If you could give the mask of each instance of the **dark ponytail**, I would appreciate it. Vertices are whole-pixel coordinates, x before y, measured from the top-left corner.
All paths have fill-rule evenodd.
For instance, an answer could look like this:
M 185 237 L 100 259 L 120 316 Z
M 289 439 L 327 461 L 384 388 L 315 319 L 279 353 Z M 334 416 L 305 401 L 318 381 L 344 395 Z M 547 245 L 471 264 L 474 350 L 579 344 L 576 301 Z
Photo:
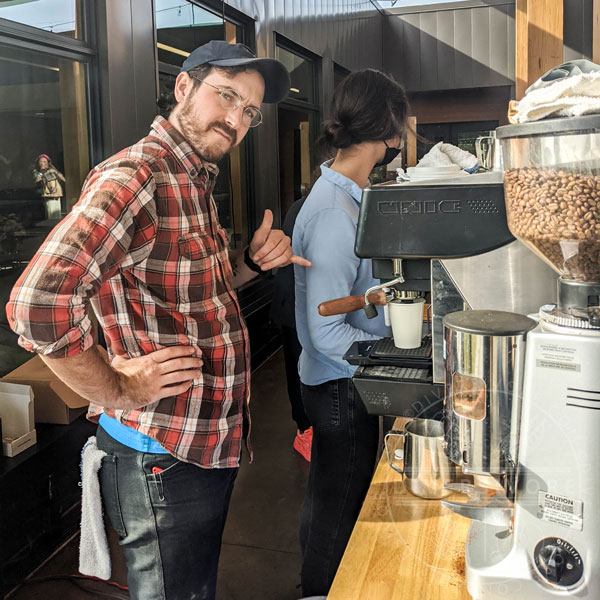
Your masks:
M 332 150 L 342 149 L 364 141 L 380 141 L 403 136 L 407 127 L 407 123 L 409 104 L 404 88 L 388 75 L 373 69 L 366 69 L 349 74 L 334 90 L 330 108 L 330 119 L 324 122 L 317 145 L 322 152 L 331 154 Z

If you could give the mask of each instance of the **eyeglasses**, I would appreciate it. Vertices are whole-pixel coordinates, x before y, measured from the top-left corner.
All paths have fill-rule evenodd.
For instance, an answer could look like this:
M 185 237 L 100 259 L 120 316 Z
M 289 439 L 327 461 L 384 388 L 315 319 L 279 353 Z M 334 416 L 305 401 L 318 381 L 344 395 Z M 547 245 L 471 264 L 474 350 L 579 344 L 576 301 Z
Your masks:
M 242 106 L 243 110 L 242 117 L 244 124 L 251 128 L 259 126 L 263 120 L 260 110 L 252 106 L 247 106 L 243 105 L 241 97 L 235 90 L 228 88 L 216 86 L 190 75 L 190 76 L 198 81 L 202 84 L 208 85 L 217 91 L 222 108 L 226 110 L 234 110 Z

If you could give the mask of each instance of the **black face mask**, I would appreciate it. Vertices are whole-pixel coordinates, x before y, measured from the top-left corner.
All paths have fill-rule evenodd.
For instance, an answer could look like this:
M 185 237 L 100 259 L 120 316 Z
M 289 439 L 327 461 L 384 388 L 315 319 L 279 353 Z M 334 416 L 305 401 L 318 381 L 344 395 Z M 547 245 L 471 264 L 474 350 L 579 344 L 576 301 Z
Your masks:
M 386 148 L 383 158 L 373 166 L 378 167 L 383 166 L 388 164 L 397 157 L 401 150 L 401 148 L 397 148 L 389 147 L 385 141 L 384 141 Z

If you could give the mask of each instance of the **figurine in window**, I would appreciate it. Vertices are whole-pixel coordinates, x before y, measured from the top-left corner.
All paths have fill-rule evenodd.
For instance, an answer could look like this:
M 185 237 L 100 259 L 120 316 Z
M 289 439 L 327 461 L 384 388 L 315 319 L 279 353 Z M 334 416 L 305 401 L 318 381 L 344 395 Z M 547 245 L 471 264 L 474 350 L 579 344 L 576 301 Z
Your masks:
M 49 156 L 45 154 L 40 154 L 36 161 L 36 167 L 33 171 L 34 180 L 39 190 L 44 201 L 47 219 L 58 220 L 61 218 L 61 202 L 63 195 L 63 189 L 60 182 L 66 183 L 64 175 L 54 167 Z

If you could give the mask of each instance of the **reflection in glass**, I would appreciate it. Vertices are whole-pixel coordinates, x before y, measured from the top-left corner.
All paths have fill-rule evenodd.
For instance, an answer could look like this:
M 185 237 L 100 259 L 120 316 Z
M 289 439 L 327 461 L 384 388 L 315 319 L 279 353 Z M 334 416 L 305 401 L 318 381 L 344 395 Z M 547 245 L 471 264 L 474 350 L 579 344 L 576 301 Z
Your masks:
M 467 375 L 455 372 L 453 375 L 453 392 L 452 399 L 454 411 L 458 416 L 475 420 L 483 420 L 486 415 L 486 383 L 480 378 Z
M 225 39 L 223 20 L 219 17 L 184 0 L 156 0 L 155 7 L 157 38 L 158 61 L 180 67 L 189 53 L 199 46 L 204 44 L 214 39 Z
M 87 119 L 86 66 L 82 63 L 20 48 L 0 45 L 0 181 L 0 305 L 5 306 L 12 287 L 23 268 L 58 221 L 77 202 L 81 187 L 90 167 Z M 28 353 L 17 348 L 16 339 L 8 327 L 3 310 L 0 315 L 0 376 L 30 357 Z
M 289 97 L 316 105 L 314 86 L 314 63 L 311 61 L 286 49 L 276 46 L 276 58 L 283 63 L 290 73 L 291 83 Z
M 0 18 L 9 20 L 27 25 L 50 32 L 77 39 L 84 39 L 84 32 L 82 6 L 82 0 L 21 0 L 17 1 L 0 2 Z
M 173 88 L 178 70 L 172 67 L 180 67 L 187 56 L 196 48 L 212 40 L 226 40 L 231 43 L 242 41 L 242 32 L 241 28 L 227 21 L 223 22 L 221 17 L 198 7 L 185 0 L 155 0 L 155 14 L 157 30 L 157 48 L 159 64 L 159 88 L 161 115 L 167 117 L 174 103 Z M 226 229 L 232 248 L 244 247 L 248 242 L 248 200 L 246 166 L 249 140 L 247 135 L 243 141 L 218 163 L 219 172 L 213 194 L 221 225 Z

